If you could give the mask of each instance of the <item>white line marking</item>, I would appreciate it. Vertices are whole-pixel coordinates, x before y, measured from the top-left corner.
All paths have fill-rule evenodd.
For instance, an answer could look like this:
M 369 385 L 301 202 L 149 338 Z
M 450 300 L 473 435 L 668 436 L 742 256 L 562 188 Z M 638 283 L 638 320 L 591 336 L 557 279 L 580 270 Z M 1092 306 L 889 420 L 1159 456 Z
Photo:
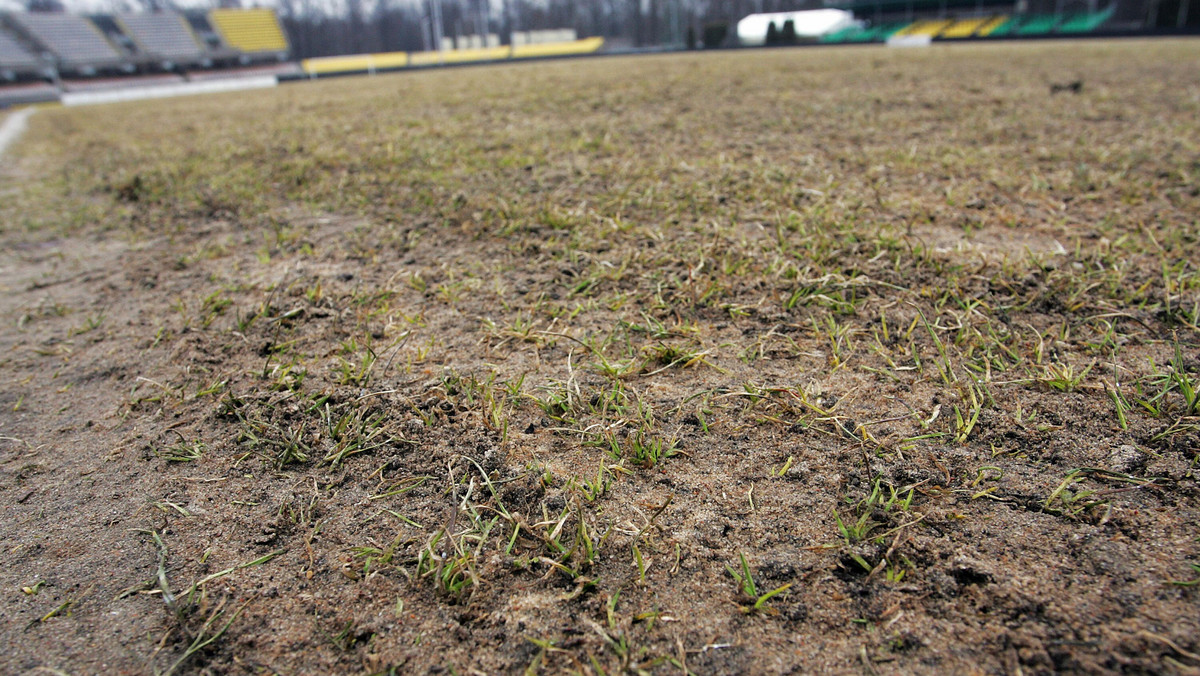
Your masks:
M 2 156 L 9 145 L 16 141 L 26 129 L 28 119 L 37 109 L 33 107 L 28 107 L 18 110 L 7 117 L 0 126 L 0 156 Z

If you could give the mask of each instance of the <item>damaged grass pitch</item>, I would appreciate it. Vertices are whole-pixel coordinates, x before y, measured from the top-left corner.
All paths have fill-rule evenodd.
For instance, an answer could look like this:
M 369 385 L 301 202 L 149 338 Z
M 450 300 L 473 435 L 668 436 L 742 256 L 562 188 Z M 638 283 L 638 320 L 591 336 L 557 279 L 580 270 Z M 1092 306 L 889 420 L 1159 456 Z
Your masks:
M 683 55 L 505 66 L 310 83 L 258 94 L 40 113 L 16 155 L 24 181 L 4 184 L 5 281 L 14 320 L 0 329 L 12 385 L 3 413 L 4 455 L 10 588 L 46 583 L 14 603 L 45 649 L 14 639 L 13 671 L 51 664 L 102 633 L 121 634 L 72 667 L 191 671 L 741 673 L 765 671 L 1156 671 L 1199 668 L 1194 574 L 1200 434 L 1200 240 L 1195 155 L 1200 53 L 1194 41 L 978 45 L 891 52 L 860 48 Z M 67 582 L 99 567 L 120 572 L 87 599 Z M 1046 93 L 1059 70 L 1089 83 L 1078 95 Z M 159 556 L 130 545 L 129 528 L 151 537 Z M 27 535 L 35 519 L 49 523 L 42 541 Z

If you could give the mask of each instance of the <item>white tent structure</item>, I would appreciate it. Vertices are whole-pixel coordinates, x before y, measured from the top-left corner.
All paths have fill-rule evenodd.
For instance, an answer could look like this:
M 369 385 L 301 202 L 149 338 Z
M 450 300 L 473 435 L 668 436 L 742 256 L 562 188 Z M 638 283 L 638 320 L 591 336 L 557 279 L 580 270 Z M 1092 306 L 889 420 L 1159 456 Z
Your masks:
M 776 30 L 781 33 L 785 23 L 790 20 L 794 27 L 796 37 L 800 39 L 814 39 L 858 24 L 851 12 L 837 9 L 820 9 L 816 10 L 786 12 L 751 14 L 740 20 L 737 25 L 737 36 L 740 43 L 746 46 L 759 46 L 765 44 L 770 25 L 774 24 Z

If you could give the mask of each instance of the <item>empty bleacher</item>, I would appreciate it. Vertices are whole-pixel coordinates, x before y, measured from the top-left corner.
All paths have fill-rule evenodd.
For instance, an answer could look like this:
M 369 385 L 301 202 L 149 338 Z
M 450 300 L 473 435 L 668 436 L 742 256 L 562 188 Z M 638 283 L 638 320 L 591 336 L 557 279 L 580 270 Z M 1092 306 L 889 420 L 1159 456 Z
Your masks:
M 1116 10 L 1116 5 L 1112 4 L 1108 9 L 1098 12 L 1085 12 L 1069 16 L 1058 26 L 1058 33 L 1088 33 L 1096 30 L 1113 16 Z
M 976 32 L 976 36 L 981 37 L 987 37 L 991 35 L 998 29 L 1010 21 L 1010 18 L 1006 15 L 999 15 L 988 19 Z
M 864 30 L 862 26 L 850 26 L 820 37 L 819 41 L 823 43 L 832 43 L 834 44 L 848 41 L 848 38 Z
M 1016 27 L 1014 34 L 1021 36 L 1035 36 L 1044 35 L 1052 33 L 1059 22 L 1060 17 L 1052 15 L 1026 17 L 1019 26 Z
M 204 58 L 204 51 L 187 22 L 181 15 L 173 12 L 157 12 L 155 13 L 121 14 L 117 16 L 117 22 L 123 32 L 132 39 L 140 53 L 151 58 L 183 64 L 199 62 Z
M 976 18 L 957 20 L 938 34 L 938 37 L 945 39 L 958 39 L 974 37 L 981 29 L 994 20 L 994 17 L 976 17 Z
M 12 15 L 12 19 L 30 38 L 57 58 L 60 68 L 84 71 L 117 66 L 126 61 L 126 56 L 117 51 L 100 30 L 92 23 L 83 17 L 67 14 L 31 13 L 17 13 Z
M 208 14 L 209 22 L 228 46 L 247 54 L 264 53 L 284 53 L 288 51 L 288 43 L 274 11 L 269 9 L 215 9 Z
M 947 1 L 954 5 L 954 0 L 941 0 L 941 6 L 927 2 L 922 12 L 904 22 L 894 23 L 893 17 L 900 12 L 893 0 L 827 0 L 827 4 L 861 10 L 860 17 L 865 18 L 875 13 L 877 18 L 868 25 L 859 24 L 824 35 L 818 41 L 829 44 L 888 42 L 890 37 L 930 38 L 936 41 L 975 40 L 979 38 L 1032 38 L 1090 34 L 1105 29 L 1117 14 L 1117 5 L 1113 4 L 1095 12 L 1009 14 L 993 2 L 980 0 L 976 6 L 968 8 L 968 1 L 959 1 L 957 7 L 947 7 Z M 911 6 L 907 13 L 912 14 Z
M 885 41 L 892 35 L 909 24 L 909 21 L 899 23 L 887 23 L 876 26 L 862 26 L 850 27 L 822 37 L 819 42 L 831 44 L 844 43 L 863 43 Z
M 1019 28 L 1023 21 L 1023 17 L 1019 16 L 1012 16 L 999 25 L 994 27 L 988 34 L 989 37 L 1003 37 L 1015 35 L 1017 28 Z
M 15 38 L 0 30 L 0 79 L 12 80 L 17 74 L 37 71 L 40 64 L 38 57 L 29 51 Z
M 907 36 L 928 36 L 933 37 L 938 35 L 942 31 L 955 22 L 953 20 L 943 19 L 934 19 L 930 20 L 917 21 L 898 31 L 894 35 L 902 37 Z
M 1002 14 L 953 19 L 939 18 L 920 19 L 898 23 L 885 23 L 875 26 L 852 26 L 821 37 L 820 42 L 828 44 L 851 43 L 884 42 L 892 36 L 926 36 L 938 40 L 959 40 L 977 38 L 1034 37 L 1090 33 L 1100 29 L 1115 15 L 1116 5 L 1097 12 L 1083 12 L 1066 15 L 1034 15 L 1012 16 Z

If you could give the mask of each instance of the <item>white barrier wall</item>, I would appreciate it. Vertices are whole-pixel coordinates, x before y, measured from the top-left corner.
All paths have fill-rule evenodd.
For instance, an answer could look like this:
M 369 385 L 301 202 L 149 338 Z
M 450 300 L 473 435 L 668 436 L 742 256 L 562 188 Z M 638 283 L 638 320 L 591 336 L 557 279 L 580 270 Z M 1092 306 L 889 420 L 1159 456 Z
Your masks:
M 193 82 L 176 83 L 161 85 L 132 87 L 98 91 L 64 93 L 61 98 L 63 106 L 75 106 L 161 98 L 266 88 L 278 86 L 278 79 L 272 75 Z
M 913 35 L 893 36 L 888 38 L 886 42 L 887 46 L 892 47 L 927 47 L 932 45 L 932 35 L 923 34 L 921 35 Z
M 513 45 L 550 44 L 575 41 L 578 39 L 576 29 L 555 29 L 513 32 Z

